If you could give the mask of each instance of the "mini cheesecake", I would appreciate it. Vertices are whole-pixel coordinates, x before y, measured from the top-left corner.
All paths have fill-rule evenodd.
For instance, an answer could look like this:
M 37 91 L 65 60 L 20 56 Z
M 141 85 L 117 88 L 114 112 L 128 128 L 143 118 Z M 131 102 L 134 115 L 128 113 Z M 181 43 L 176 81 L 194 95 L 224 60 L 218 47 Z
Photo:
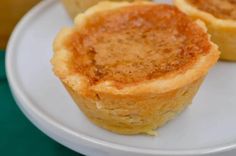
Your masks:
M 208 31 L 211 35 L 212 37 L 212 41 L 216 43 L 219 47 L 220 51 L 222 52 L 221 57 L 221 59 L 227 60 L 234 61 L 236 60 L 236 0 L 174 0 L 175 5 L 181 10 L 190 16 L 195 19 L 200 19 L 205 22 L 208 29 Z
M 75 23 L 73 27 L 61 30 L 57 36 L 54 43 L 54 55 L 52 59 L 53 70 L 84 114 L 94 123 L 99 126 L 116 133 L 125 134 L 135 134 L 142 133 L 153 134 L 154 130 L 173 118 L 187 107 L 192 101 L 209 69 L 215 64 L 218 59 L 220 53 L 217 47 L 210 39 L 203 22 L 198 21 L 196 22 L 173 6 L 148 2 L 102 2 L 75 17 Z

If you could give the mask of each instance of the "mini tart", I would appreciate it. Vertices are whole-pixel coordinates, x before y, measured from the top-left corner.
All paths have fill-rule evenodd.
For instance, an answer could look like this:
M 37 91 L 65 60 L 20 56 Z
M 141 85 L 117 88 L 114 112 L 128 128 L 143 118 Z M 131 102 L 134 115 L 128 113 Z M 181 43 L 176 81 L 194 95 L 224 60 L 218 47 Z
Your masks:
M 83 12 L 88 8 L 96 4 L 101 1 L 105 1 L 103 0 L 61 0 L 61 1 L 68 13 L 71 17 L 73 20 L 75 16 L 79 13 Z M 126 1 L 124 0 L 110 0 L 113 1 Z M 133 1 L 131 0 L 125 0 L 128 1 Z
M 117 3 L 113 2 L 102 2 L 79 15 L 75 19 L 75 26 L 71 28 L 64 28 L 57 36 L 54 43 L 54 55 L 52 59 L 53 70 L 62 82 L 73 98 L 75 102 L 89 119 L 97 125 L 111 131 L 122 134 L 135 134 L 142 133 L 153 134 L 154 130 L 173 118 L 190 104 L 200 85 L 209 70 L 216 62 L 220 53 L 215 44 L 211 42 L 202 21 L 194 22 L 186 15 L 173 6 L 157 4 L 149 2 L 136 2 L 132 3 L 124 2 Z
M 208 31 L 211 35 L 212 37 L 212 41 L 216 43 L 219 47 L 220 51 L 222 52 L 220 57 L 221 59 L 235 61 L 236 59 L 236 1 L 234 0 L 174 0 L 175 5 L 182 11 L 184 12 L 195 19 L 199 19 L 203 20 L 206 24 Z

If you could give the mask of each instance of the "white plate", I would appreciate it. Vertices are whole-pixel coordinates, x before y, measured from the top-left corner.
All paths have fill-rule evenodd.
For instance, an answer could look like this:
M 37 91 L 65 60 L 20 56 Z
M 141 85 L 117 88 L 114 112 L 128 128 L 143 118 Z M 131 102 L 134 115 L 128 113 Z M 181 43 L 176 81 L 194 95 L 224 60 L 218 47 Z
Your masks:
M 51 68 L 50 60 L 52 56 L 52 42 L 57 32 L 64 26 L 72 25 L 72 23 L 60 3 L 54 0 L 43 1 L 25 16 L 14 31 L 7 49 L 7 74 L 14 95 L 21 109 L 32 122 L 40 129 L 55 140 L 68 147 L 76 151 L 89 155 L 127 155 L 131 156 L 144 155 L 197 155 L 224 152 L 224 154 L 232 155 L 236 155 L 234 148 L 236 147 L 236 70 L 236 63 L 220 62 L 212 69 L 194 100 L 193 104 L 177 118 L 158 130 L 158 136 L 154 137 L 142 135 L 132 136 L 123 136 L 112 133 L 95 126 L 83 115 L 67 93 L 60 82 L 52 73 Z

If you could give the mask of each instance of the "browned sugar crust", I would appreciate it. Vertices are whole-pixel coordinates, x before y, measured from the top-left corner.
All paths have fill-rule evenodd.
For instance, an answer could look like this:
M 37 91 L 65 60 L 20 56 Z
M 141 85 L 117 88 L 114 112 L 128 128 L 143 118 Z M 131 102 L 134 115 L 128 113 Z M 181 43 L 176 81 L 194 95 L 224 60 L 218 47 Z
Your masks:
M 124 85 L 136 83 L 147 80 L 151 80 L 184 72 L 196 62 L 197 58 L 208 53 L 210 48 L 210 45 L 207 34 L 194 22 L 188 17 L 173 6 L 163 5 L 146 5 L 145 7 L 140 5 L 133 5 L 106 12 L 101 12 L 89 17 L 84 28 L 71 36 L 68 40 L 68 49 L 74 53 L 73 67 L 75 71 L 89 78 L 91 84 L 95 84 L 104 81 L 112 81 L 118 84 L 123 84 Z

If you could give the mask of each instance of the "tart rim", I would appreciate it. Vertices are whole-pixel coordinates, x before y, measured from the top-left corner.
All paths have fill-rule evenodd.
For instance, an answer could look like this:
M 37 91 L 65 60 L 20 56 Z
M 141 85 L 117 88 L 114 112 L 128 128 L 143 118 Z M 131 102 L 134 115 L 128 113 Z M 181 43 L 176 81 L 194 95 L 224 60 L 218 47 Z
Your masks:
M 188 69 L 183 74 L 179 74 L 171 78 L 164 79 L 160 78 L 152 80 L 143 81 L 139 82 L 132 86 L 126 85 L 120 89 L 116 88 L 111 81 L 104 81 L 92 86 L 89 83 L 88 78 L 87 78 L 79 73 L 74 73 L 70 70 L 69 65 L 70 60 L 73 56 L 70 53 L 63 44 L 68 35 L 73 34 L 76 30 L 80 29 L 85 25 L 87 17 L 89 17 L 94 14 L 101 11 L 106 11 L 119 8 L 124 6 L 135 5 L 152 5 L 155 3 L 147 2 L 133 2 L 135 3 L 123 2 L 118 3 L 116 2 L 102 2 L 97 5 L 92 7 L 82 14 L 79 14 L 75 19 L 75 23 L 76 27 L 70 28 L 65 28 L 58 34 L 54 43 L 54 55 L 52 59 L 53 69 L 55 73 L 62 81 L 73 89 L 73 90 L 82 94 L 84 93 L 84 91 L 92 90 L 96 92 L 108 93 L 118 95 L 137 95 L 155 93 L 164 93 L 173 90 L 177 89 L 191 83 L 201 77 L 207 74 L 208 69 L 213 66 L 218 58 L 220 53 L 217 46 L 212 42 L 210 41 L 210 37 L 208 34 L 209 43 L 211 46 L 208 54 L 204 56 L 200 56 L 196 63 Z M 204 32 L 207 32 L 205 25 L 199 20 L 195 22 L 202 28 Z

